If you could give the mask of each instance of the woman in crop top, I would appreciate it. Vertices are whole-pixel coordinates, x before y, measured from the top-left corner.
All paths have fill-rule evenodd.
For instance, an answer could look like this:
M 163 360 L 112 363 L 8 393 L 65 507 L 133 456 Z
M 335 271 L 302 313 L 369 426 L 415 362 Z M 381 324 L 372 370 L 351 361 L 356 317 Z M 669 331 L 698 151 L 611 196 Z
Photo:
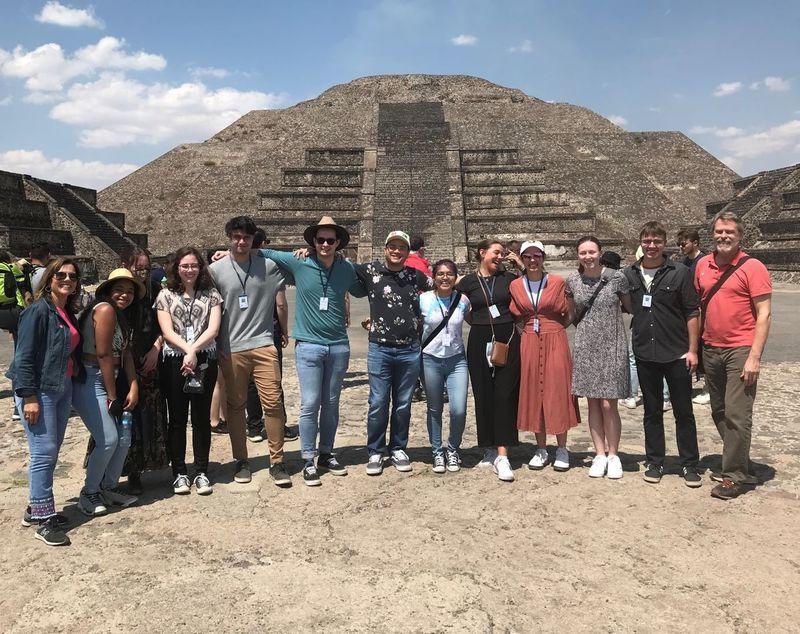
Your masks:
M 80 356 L 80 335 L 74 313 L 80 277 L 78 264 L 70 258 L 57 258 L 45 270 L 34 301 L 21 315 L 14 358 L 9 373 L 18 410 L 22 413 L 30 450 L 29 473 L 30 503 L 23 515 L 22 526 L 38 525 L 35 537 L 48 545 L 68 545 L 70 540 L 63 531 L 68 519 L 57 513 L 53 493 L 53 477 L 59 452 L 65 433 L 72 403 L 73 389 L 72 376 L 83 371 Z
M 81 315 L 81 332 L 84 340 L 83 361 L 86 367 L 86 381 L 75 385 L 74 405 L 90 432 L 95 445 L 88 457 L 85 482 L 79 498 L 78 508 L 86 515 L 93 516 L 106 514 L 109 505 L 128 506 L 137 501 L 136 497 L 125 494 L 118 490 L 118 482 L 129 447 L 129 436 L 120 433 L 123 411 L 131 412 L 136 406 L 138 399 L 138 386 L 132 353 L 129 345 L 133 329 L 128 313 L 135 296 L 141 297 L 145 292 L 142 284 L 128 269 L 115 269 L 97 288 L 94 302 Z M 124 370 L 130 386 L 126 395 L 117 392 L 116 379 L 120 369 Z

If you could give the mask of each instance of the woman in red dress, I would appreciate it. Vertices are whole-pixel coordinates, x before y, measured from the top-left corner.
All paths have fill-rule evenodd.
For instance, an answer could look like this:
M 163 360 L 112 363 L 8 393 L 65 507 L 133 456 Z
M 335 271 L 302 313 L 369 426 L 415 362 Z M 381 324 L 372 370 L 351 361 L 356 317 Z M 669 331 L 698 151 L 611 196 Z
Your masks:
M 537 448 L 528 465 L 533 470 L 542 469 L 551 461 L 546 446 L 547 435 L 556 435 L 557 445 L 553 467 L 557 471 L 569 470 L 569 454 L 566 447 L 568 429 L 579 425 L 580 419 L 576 397 L 571 394 L 572 361 L 565 326 L 568 310 L 564 278 L 544 271 L 544 248 L 541 242 L 533 241 L 522 244 L 521 255 L 525 268 L 525 274 L 511 283 L 510 290 L 512 301 L 510 305 L 511 312 L 525 323 L 521 343 L 520 391 L 517 424 L 519 430 L 536 433 Z

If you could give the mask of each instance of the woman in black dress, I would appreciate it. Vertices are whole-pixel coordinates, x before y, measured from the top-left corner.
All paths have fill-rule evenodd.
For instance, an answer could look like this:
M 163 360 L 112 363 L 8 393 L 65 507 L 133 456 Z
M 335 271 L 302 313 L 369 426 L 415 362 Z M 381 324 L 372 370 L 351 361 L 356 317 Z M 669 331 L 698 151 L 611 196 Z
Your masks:
M 472 306 L 471 325 L 467 348 L 467 360 L 475 404 L 478 444 L 487 450 L 479 466 L 492 466 L 499 479 L 509 482 L 515 480 L 507 456 L 508 447 L 518 445 L 517 416 L 520 362 L 520 337 L 515 328 L 514 319 L 509 307 L 511 300 L 509 285 L 517 277 L 503 268 L 504 250 L 502 242 L 486 239 L 477 245 L 478 270 L 463 277 L 456 286 L 469 300 Z M 494 340 L 509 345 L 506 365 L 493 367 L 489 364 L 490 348 Z M 514 253 L 506 256 L 519 259 Z

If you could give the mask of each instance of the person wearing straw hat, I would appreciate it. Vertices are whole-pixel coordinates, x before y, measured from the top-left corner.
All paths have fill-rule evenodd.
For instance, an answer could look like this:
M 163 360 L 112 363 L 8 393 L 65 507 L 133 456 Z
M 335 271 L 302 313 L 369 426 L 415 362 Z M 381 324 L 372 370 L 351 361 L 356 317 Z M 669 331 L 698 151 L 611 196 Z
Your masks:
M 136 327 L 130 308 L 135 298 L 142 298 L 146 292 L 143 283 L 126 268 L 112 270 L 106 280 L 97 287 L 94 300 L 81 316 L 80 327 L 83 344 L 82 358 L 86 371 L 85 383 L 76 382 L 74 388 L 73 405 L 91 434 L 94 445 L 88 457 L 84 487 L 80 493 L 78 505 L 79 510 L 89 516 L 105 515 L 110 504 L 126 507 L 136 502 L 137 498 L 119 491 L 118 483 L 130 445 L 130 436 L 122 433 L 120 418 L 124 411 L 130 412 L 137 406 L 139 391 L 131 344 Z M 127 394 L 118 393 L 116 379 L 121 369 L 126 373 L 129 386 Z

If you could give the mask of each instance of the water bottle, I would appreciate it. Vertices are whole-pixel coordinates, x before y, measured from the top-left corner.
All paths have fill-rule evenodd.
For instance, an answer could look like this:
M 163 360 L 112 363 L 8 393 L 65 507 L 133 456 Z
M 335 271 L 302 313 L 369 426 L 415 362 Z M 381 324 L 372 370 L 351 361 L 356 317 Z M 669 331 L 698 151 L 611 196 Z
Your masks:
M 128 411 L 124 411 L 121 417 L 120 424 L 121 427 L 119 435 L 119 446 L 128 448 L 131 446 L 133 417 L 132 412 Z

